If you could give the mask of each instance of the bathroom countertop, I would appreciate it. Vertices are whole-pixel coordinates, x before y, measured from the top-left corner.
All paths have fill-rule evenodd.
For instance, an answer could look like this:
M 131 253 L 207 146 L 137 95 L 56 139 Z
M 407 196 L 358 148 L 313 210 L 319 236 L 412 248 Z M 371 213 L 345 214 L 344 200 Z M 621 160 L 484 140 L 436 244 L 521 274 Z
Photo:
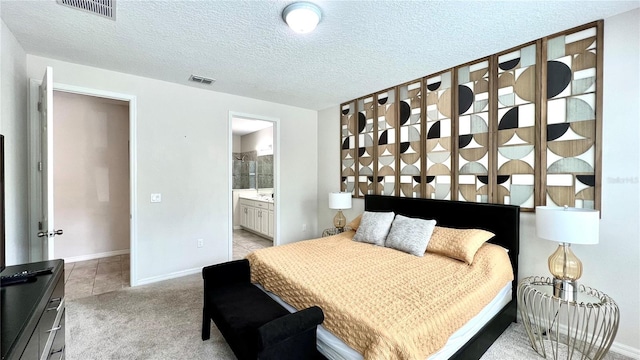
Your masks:
M 239 198 L 256 201 L 260 201 L 264 202 L 273 203 L 274 201 L 272 197 L 270 195 L 266 196 L 261 196 L 257 195 L 253 194 L 255 195 L 240 195 Z

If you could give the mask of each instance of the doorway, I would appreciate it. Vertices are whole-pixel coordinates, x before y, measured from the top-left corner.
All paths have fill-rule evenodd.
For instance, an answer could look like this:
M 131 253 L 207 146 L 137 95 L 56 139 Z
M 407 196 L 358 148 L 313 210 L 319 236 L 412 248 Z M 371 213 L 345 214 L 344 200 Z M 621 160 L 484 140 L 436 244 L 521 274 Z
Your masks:
M 278 244 L 277 218 L 278 200 L 279 195 L 278 186 L 278 120 L 244 114 L 230 113 L 230 183 L 231 187 L 230 208 L 230 250 L 229 259 L 234 260 L 243 258 L 250 253 L 256 250 Z
M 128 231 L 123 236 L 128 246 L 121 244 L 122 249 L 112 250 L 93 250 L 80 255 L 55 254 L 57 246 L 55 240 L 48 250 L 42 247 L 43 241 L 36 235 L 40 231 L 38 227 L 42 210 L 43 189 L 41 185 L 43 176 L 38 169 L 42 152 L 41 143 L 42 126 L 38 109 L 40 81 L 31 78 L 29 93 L 29 113 L 30 119 L 28 127 L 29 139 L 29 204 L 30 236 L 30 262 L 65 257 L 77 264 L 82 261 L 87 261 L 111 263 L 102 267 L 114 269 L 116 260 L 120 260 L 122 286 L 137 284 L 136 276 L 137 212 L 136 189 L 137 177 L 136 154 L 136 110 L 137 101 L 136 96 L 57 83 L 53 83 L 53 90 L 64 95 L 88 96 L 99 102 L 124 107 L 127 103 L 125 112 L 128 121 L 125 127 L 125 148 L 125 158 L 120 160 L 128 171 L 128 177 L 124 177 L 124 191 L 121 186 L 119 192 L 129 194 L 124 204 L 120 204 L 117 211 L 124 216 Z M 92 198 L 103 201 L 116 195 L 112 192 L 110 170 L 94 160 Z M 92 131 L 97 134 L 104 130 L 104 126 L 94 126 Z M 113 231 L 113 227 L 105 226 L 109 231 Z M 63 235 L 71 235 L 68 229 Z M 104 138 L 97 143 L 104 144 Z M 53 174 L 58 171 L 54 167 Z M 95 229 L 90 229 L 91 235 Z M 47 72 L 53 71 L 50 67 Z M 104 289 L 109 286 L 100 286 Z M 100 161 L 105 161 L 103 156 Z M 98 275 L 96 270 L 93 275 Z
M 53 91 L 53 134 L 53 165 L 54 210 L 56 227 L 64 230 L 64 236 L 56 237 L 54 248 L 55 257 L 65 259 L 65 270 L 67 295 L 74 297 L 93 295 L 128 287 L 130 282 L 130 230 L 128 205 L 130 201 L 129 186 L 129 103 L 125 101 L 58 91 Z

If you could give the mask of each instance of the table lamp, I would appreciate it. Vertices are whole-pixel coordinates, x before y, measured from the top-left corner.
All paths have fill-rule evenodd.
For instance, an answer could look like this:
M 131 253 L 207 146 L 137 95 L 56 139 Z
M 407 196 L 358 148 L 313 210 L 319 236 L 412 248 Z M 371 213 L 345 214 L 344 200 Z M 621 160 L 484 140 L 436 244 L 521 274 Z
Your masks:
M 330 192 L 329 195 L 329 209 L 337 209 L 338 211 L 334 218 L 334 227 L 338 229 L 338 232 L 343 232 L 346 225 L 346 218 L 341 211 L 345 209 L 350 209 L 352 205 L 352 197 L 351 193 L 347 192 Z
M 549 269 L 553 277 L 554 296 L 567 301 L 576 301 L 578 287 L 577 280 L 582 276 L 582 263 L 571 250 L 571 244 L 597 244 L 599 240 L 599 211 L 588 209 L 561 207 L 537 206 L 536 211 L 536 233 L 538 237 L 548 240 L 559 242 L 558 248 L 548 259 Z

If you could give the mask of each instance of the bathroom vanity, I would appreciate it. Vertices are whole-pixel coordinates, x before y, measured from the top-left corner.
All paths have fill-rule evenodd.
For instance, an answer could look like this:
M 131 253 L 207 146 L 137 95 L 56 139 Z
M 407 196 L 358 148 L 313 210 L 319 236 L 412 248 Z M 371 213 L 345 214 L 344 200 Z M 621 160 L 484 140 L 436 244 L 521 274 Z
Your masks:
M 274 204 L 273 199 L 265 196 L 250 197 L 240 196 L 239 200 L 240 220 L 240 226 L 244 229 L 273 240 L 275 223 L 274 220 Z

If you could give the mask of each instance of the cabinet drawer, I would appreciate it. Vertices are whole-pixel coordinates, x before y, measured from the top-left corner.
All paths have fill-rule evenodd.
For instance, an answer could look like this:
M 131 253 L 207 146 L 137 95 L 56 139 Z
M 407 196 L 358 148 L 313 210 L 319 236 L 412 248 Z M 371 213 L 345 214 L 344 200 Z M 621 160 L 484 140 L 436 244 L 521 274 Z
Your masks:
M 268 207 L 268 203 L 259 201 L 256 201 L 255 203 L 255 207 L 261 208 L 263 209 L 267 209 Z
M 240 204 L 243 205 L 254 207 L 255 207 L 255 202 L 251 200 L 241 198 L 240 200 Z
M 273 203 L 269 203 L 268 208 L 270 210 L 274 210 L 274 205 Z
M 52 337 L 57 333 L 56 329 L 60 328 L 59 322 L 64 319 L 64 272 L 63 272 L 56 285 L 53 292 L 46 305 L 37 327 L 39 342 L 39 348 L 40 354 L 49 351 L 48 347 L 53 339 Z
M 65 350 L 65 311 L 66 310 L 62 309 L 63 312 L 58 325 L 59 329 L 54 331 L 52 343 L 47 356 L 47 360 L 60 360 L 64 358 Z

